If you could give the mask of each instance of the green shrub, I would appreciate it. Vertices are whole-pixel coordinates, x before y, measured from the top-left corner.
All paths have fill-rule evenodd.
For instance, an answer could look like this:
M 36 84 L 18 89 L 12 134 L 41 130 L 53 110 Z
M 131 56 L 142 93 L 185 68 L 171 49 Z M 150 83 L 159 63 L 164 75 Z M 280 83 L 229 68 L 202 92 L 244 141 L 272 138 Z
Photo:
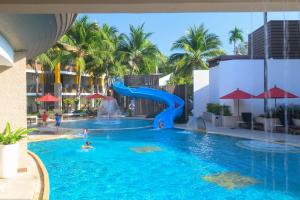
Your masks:
M 230 116 L 232 115 L 230 111 L 230 107 L 226 105 L 222 105 L 215 103 L 208 103 L 207 106 L 207 112 L 210 112 L 216 115 Z
M 221 115 L 226 116 L 231 116 L 232 115 L 230 111 L 230 107 L 226 105 L 222 105 L 221 108 Z
M 26 137 L 28 133 L 29 133 L 36 130 L 37 129 L 32 129 L 20 128 L 15 131 L 12 131 L 11 128 L 10 123 L 7 122 L 6 125 L 5 131 L 1 134 L 0 135 L 0 144 L 7 145 L 11 144 L 15 144 L 18 141 Z

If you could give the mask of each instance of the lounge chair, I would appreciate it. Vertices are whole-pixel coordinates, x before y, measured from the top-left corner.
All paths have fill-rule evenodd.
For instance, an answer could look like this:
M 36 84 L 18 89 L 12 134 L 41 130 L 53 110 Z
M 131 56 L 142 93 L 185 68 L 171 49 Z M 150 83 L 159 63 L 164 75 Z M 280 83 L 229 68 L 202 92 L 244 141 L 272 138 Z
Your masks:
M 300 135 L 298 134 L 300 134 L 300 126 L 296 126 L 293 122 L 292 118 L 288 116 L 287 119 L 287 121 L 286 120 L 286 119 L 284 115 L 283 115 L 279 116 L 280 123 L 284 126 L 283 127 L 282 132 L 285 132 L 286 128 L 287 129 L 289 133 L 294 134 Z M 286 125 L 286 121 L 287 123 Z
M 238 121 L 238 123 L 239 127 L 243 128 L 252 129 L 264 130 L 264 125 L 261 123 L 256 122 L 254 118 L 253 117 L 252 113 L 248 112 L 243 112 L 242 114 L 241 112 L 242 121 Z

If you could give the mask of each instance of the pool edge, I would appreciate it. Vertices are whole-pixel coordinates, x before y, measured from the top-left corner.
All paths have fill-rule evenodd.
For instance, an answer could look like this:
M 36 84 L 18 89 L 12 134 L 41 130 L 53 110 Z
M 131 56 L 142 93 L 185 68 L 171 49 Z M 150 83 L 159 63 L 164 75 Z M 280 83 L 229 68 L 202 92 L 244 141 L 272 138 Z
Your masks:
M 37 198 L 34 198 L 34 200 L 49 200 L 50 194 L 50 188 L 49 175 L 47 170 L 41 159 L 36 154 L 31 151 L 28 150 L 27 152 L 34 160 L 38 167 L 39 175 L 40 175 L 39 177 L 41 181 L 41 187 L 40 192 Z

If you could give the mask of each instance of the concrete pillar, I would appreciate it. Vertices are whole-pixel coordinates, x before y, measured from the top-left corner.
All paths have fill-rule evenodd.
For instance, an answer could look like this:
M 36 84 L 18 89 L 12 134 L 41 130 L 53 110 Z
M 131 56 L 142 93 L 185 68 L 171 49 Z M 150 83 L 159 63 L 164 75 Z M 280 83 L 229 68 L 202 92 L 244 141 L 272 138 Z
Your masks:
M 55 103 L 55 109 L 61 109 L 62 107 L 62 91 L 61 76 L 60 71 L 61 73 L 61 65 L 59 62 L 55 67 L 55 75 L 54 92 L 54 96 L 55 96 L 59 98 L 59 101 Z
M 14 54 L 14 65 L 11 67 L 5 67 L 0 65 L 0 92 L 1 96 L 0 101 L 0 133 L 4 130 L 6 122 L 10 123 L 13 130 L 27 126 L 26 117 L 27 98 L 26 91 L 26 60 L 25 53 L 19 52 Z M 23 168 L 27 166 L 27 141 L 26 139 L 20 142 L 19 165 L 20 168 Z
M 59 101 L 55 103 L 55 109 L 61 109 L 62 107 L 62 84 L 60 83 L 55 83 L 54 86 L 54 96 L 58 97 L 59 99 Z
M 26 92 L 26 58 L 24 53 L 15 53 L 15 59 L 13 67 L 5 67 L 0 65 L 0 92 L 1 96 L 0 101 L 0 132 L 4 129 L 6 122 L 10 122 L 13 128 L 27 127 L 26 120 L 27 95 Z

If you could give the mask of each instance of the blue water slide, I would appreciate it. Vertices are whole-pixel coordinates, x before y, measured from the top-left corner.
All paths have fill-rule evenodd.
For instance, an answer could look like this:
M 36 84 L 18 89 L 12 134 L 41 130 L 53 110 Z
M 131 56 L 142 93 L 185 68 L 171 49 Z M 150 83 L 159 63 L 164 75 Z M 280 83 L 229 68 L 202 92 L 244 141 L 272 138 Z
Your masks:
M 164 128 L 173 128 L 174 126 L 174 120 L 182 115 L 184 106 L 184 101 L 179 97 L 161 90 L 154 89 L 145 87 L 129 87 L 125 86 L 123 81 L 119 80 L 115 80 L 112 85 L 113 86 L 113 90 L 122 95 L 137 98 L 142 98 L 157 101 L 166 105 L 166 107 L 162 112 L 155 116 L 154 122 L 153 124 L 153 128 L 158 128 L 160 123 Z

